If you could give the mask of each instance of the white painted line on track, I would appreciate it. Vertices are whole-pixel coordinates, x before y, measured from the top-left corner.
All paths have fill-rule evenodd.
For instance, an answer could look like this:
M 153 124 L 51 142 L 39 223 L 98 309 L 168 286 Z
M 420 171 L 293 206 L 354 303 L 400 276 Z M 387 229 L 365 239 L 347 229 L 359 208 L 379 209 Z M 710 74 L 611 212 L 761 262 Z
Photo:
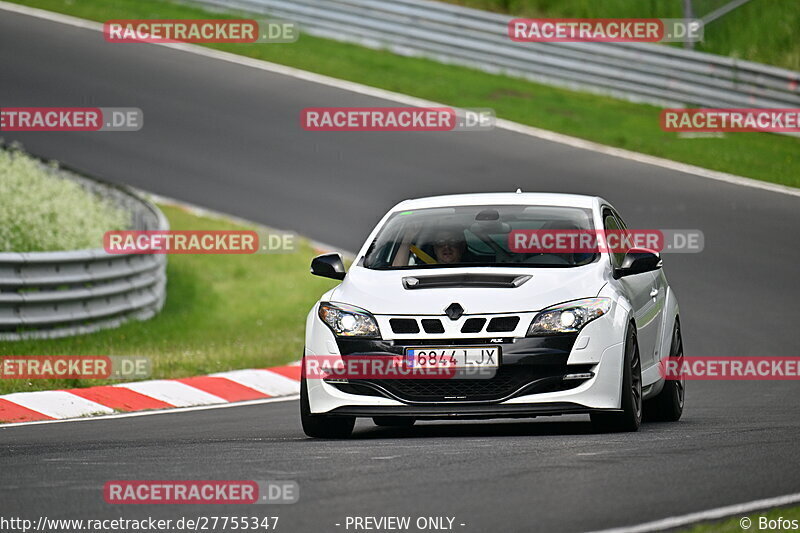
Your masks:
M 53 390 L 51 391 L 21 392 L 4 395 L 3 399 L 14 403 L 52 418 L 60 419 L 74 417 L 83 417 L 98 413 L 107 414 L 113 414 L 115 410 L 108 407 L 62 390 Z
M 498 119 L 495 127 L 545 140 L 607 155 L 727 183 L 800 197 L 800 189 L 783 185 L 766 182 L 635 152 L 513 122 L 508 120 Z M 262 70 L 369 96 L 412 106 L 423 107 L 431 106 L 438 107 L 446 105 L 418 98 L 277 64 L 185 43 L 149 43 L 157 46 L 161 46 Z M 86 29 L 102 32 L 104 26 L 100 23 L 35 8 L 10 3 L 0 0 L 0 9 Z
M 299 400 L 299 393 L 295 395 L 230 403 L 206 405 L 168 409 L 151 410 L 83 418 L 78 418 L 11 423 L 0 425 L 0 433 L 8 428 L 27 426 L 59 423 L 82 422 L 87 422 L 156 415 L 177 414 L 182 413 L 247 406 Z
M 756 511 L 785 506 L 800 502 L 800 493 L 793 494 L 741 503 L 693 513 L 671 517 L 635 525 L 608 529 L 591 533 L 645 533 L 672 529 L 693 524 L 699 522 L 746 515 Z
M 221 219 L 236 224 L 248 227 L 260 227 L 272 230 L 285 231 L 278 228 L 271 228 L 262 224 L 195 204 L 186 202 L 169 197 L 153 193 L 149 191 L 129 186 L 132 189 L 139 194 L 148 198 L 151 202 L 171 205 L 185 210 L 198 216 Z M 354 259 L 355 253 L 335 246 L 312 239 L 304 236 L 312 247 L 316 249 L 320 249 L 326 252 L 338 252 L 345 258 Z M 290 365 L 300 365 L 300 362 L 295 362 Z

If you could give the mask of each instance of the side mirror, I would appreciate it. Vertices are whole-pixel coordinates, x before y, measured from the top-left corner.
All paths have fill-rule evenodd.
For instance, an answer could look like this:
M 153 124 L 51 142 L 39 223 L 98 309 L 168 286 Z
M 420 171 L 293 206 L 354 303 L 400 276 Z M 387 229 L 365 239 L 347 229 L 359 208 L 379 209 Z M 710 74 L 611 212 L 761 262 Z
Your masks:
M 314 275 L 340 280 L 345 278 L 346 273 L 342 258 L 339 253 L 330 253 L 315 257 L 312 261 L 310 271 Z
M 632 248 L 625 255 L 622 264 L 620 268 L 615 269 L 614 276 L 616 280 L 622 277 L 632 275 L 658 270 L 662 265 L 662 260 L 658 254 L 649 250 Z

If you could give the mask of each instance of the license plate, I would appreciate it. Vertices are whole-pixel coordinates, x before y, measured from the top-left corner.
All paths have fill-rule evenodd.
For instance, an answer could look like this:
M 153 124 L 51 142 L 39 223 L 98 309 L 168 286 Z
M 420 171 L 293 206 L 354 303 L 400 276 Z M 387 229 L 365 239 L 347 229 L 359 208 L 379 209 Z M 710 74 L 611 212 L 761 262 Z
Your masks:
M 495 368 L 499 367 L 500 347 L 431 347 L 406 349 L 406 361 L 409 366 L 419 368 Z

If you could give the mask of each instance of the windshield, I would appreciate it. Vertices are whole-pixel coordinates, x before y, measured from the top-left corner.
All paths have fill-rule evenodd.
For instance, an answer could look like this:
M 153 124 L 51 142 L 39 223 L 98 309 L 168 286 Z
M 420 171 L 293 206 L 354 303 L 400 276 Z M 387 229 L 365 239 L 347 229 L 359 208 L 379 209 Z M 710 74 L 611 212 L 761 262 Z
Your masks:
M 371 269 L 435 268 L 463 266 L 573 267 L 591 263 L 597 257 L 597 253 L 544 253 L 515 251 L 509 244 L 509 236 L 512 232 L 535 230 L 594 230 L 591 210 L 571 207 L 531 206 L 491 206 L 481 205 L 423 209 L 400 212 L 392 216 L 381 229 L 367 252 L 363 265 Z

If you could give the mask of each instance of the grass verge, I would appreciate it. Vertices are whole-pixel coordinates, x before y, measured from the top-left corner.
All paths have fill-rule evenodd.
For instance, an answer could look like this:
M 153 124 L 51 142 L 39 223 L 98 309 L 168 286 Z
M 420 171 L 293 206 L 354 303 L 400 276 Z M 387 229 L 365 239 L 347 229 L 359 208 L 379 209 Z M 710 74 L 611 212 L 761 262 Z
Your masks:
M 152 378 L 177 378 L 235 369 L 263 367 L 287 363 L 299 359 L 302 353 L 305 318 L 308 311 L 322 293 L 335 285 L 335 281 L 311 276 L 307 269 L 314 251 L 307 241 L 301 240 L 296 253 L 239 255 L 170 255 L 168 262 L 168 292 L 165 308 L 155 317 L 145 322 L 130 322 L 119 328 L 71 338 L 0 343 L 0 355 L 135 355 L 151 357 Z M 222 230 L 251 229 L 216 218 L 197 216 L 175 207 L 161 206 L 173 230 Z M 16 380 L 0 379 L 0 393 L 92 386 L 118 382 L 95 380 Z
M 696 50 L 770 64 L 794 70 L 800 70 L 800 41 L 796 37 L 796 30 L 800 25 L 800 4 L 795 0 L 753 0 L 707 25 L 704 34 L 704 41 L 695 45 Z M 601 0 L 443 0 L 451 3 L 518 16 L 550 18 L 683 18 L 683 1 Z M 731 0 L 691 0 L 695 17 L 702 17 L 727 3 Z M 681 47 L 683 43 L 672 43 Z
M 584 93 L 565 90 L 418 58 L 401 57 L 387 52 L 303 35 L 297 43 L 264 45 L 221 44 L 209 45 L 214 48 L 407 94 L 459 107 L 488 107 L 496 110 L 498 117 L 614 146 L 712 169 L 796 187 L 800 186 L 800 139 L 765 133 L 732 133 L 723 137 L 683 138 L 674 133 L 662 132 L 659 126 L 659 108 Z M 19 3 L 98 21 L 132 18 L 199 19 L 220 16 L 192 6 L 161 0 L 117 0 L 112 4 L 102 0 L 15 0 Z M 126 46 L 105 43 L 98 39 L 98 46 Z M 325 102 L 309 102 L 309 105 L 325 105 Z
M 770 524 L 769 521 L 781 520 L 786 521 L 795 521 L 795 524 L 800 524 L 800 507 L 791 507 L 787 508 L 780 508 L 749 515 L 745 517 L 736 517 L 717 522 L 700 524 L 680 531 L 683 533 L 741 533 L 749 531 L 790 531 L 798 529 L 798 525 L 793 525 L 778 527 Z M 748 524 L 750 527 L 743 527 Z M 742 521 L 750 520 L 746 523 Z

